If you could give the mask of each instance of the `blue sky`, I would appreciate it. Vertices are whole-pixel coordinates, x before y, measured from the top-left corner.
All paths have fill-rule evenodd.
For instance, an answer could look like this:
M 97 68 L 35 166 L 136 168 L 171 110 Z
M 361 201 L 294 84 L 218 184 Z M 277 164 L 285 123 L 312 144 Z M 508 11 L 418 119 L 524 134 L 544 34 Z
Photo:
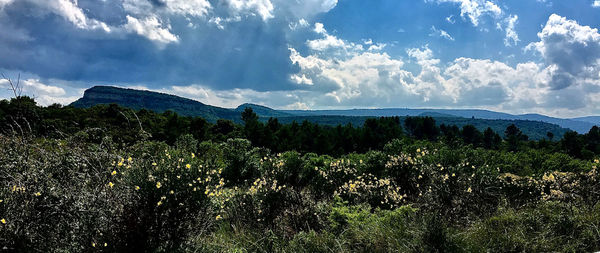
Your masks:
M 80 97 L 85 89 L 95 85 L 113 85 L 171 93 L 219 106 L 232 107 L 248 102 L 284 109 L 380 108 L 387 107 L 436 108 L 480 108 L 515 113 L 539 113 L 564 117 L 600 114 L 600 0 L 368 0 L 0 0 L 0 72 L 14 79 L 21 73 L 25 94 L 36 97 L 39 104 L 69 103 Z M 3 89 L 0 98 L 10 98 L 10 93 Z M 6 81 L 0 81 L 0 85 L 7 87 Z

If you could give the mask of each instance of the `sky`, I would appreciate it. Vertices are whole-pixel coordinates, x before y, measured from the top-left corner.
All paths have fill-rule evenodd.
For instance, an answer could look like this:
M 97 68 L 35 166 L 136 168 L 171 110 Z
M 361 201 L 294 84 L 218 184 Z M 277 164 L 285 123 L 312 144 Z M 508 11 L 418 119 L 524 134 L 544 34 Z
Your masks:
M 562 118 L 600 114 L 600 0 L 267 0 L 0 0 L 0 73 L 14 80 L 20 75 L 24 95 L 33 96 L 40 105 L 68 104 L 82 96 L 84 90 L 95 85 L 111 85 L 170 93 L 221 107 L 235 107 L 243 103 L 255 103 L 279 109 L 416 108 L 479 108 L 518 114 L 535 112 Z M 0 80 L 0 98 L 10 98 L 7 80 Z

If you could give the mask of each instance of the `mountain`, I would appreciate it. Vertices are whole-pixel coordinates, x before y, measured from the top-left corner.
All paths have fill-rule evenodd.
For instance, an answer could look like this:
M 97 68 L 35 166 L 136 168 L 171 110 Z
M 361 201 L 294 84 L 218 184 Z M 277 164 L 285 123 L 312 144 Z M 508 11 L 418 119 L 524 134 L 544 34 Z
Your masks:
M 247 103 L 246 103 L 237 107 L 235 110 L 240 113 L 244 111 L 246 107 L 247 108 L 251 108 L 257 115 L 265 117 L 286 117 L 293 116 L 292 114 L 286 113 L 281 111 L 275 110 L 265 106 Z
M 546 138 L 548 132 L 553 133 L 555 139 L 560 139 L 569 129 L 563 128 L 557 125 L 539 121 L 521 120 L 484 119 L 458 117 L 445 114 L 423 114 L 422 116 L 430 116 L 434 118 L 438 126 L 442 124 L 449 125 L 455 125 L 461 128 L 466 125 L 472 125 L 482 132 L 489 127 L 502 136 L 504 136 L 504 132 L 509 125 L 514 124 L 526 135 L 532 140 L 540 140 Z M 350 116 L 328 115 L 311 115 L 307 116 L 300 116 L 278 117 L 279 123 L 288 124 L 294 121 L 301 123 L 306 120 L 316 124 L 333 126 L 351 124 L 355 126 L 359 126 L 363 125 L 364 121 L 369 118 L 374 118 L 374 116 Z M 408 116 L 399 116 L 401 123 Z M 261 121 L 265 122 L 269 118 L 261 117 Z
M 573 118 L 570 120 L 585 122 L 591 123 L 596 125 L 600 126 L 600 116 L 590 116 L 586 117 Z
M 597 124 L 600 117 L 588 117 L 572 119 L 560 119 L 537 114 L 514 115 L 505 113 L 483 110 L 451 109 L 418 109 L 398 108 L 376 109 L 326 110 L 275 110 L 265 106 L 254 104 L 243 104 L 234 109 L 212 106 L 190 99 L 164 93 L 107 86 L 95 86 L 85 91 L 83 97 L 71 104 L 75 107 L 89 107 L 100 104 L 109 104 L 113 103 L 133 109 L 147 109 L 160 113 L 169 110 L 185 116 L 200 116 L 214 123 L 218 119 L 228 119 L 239 123 L 241 121 L 240 114 L 245 108 L 250 107 L 264 121 L 271 117 L 277 117 L 281 123 L 288 123 L 294 121 L 301 122 L 305 120 L 324 125 L 334 125 L 351 123 L 355 125 L 361 125 L 369 117 L 396 116 L 430 116 L 435 118 L 438 124 L 455 125 L 461 127 L 468 124 L 472 124 L 481 130 L 490 127 L 501 134 L 508 125 L 515 124 L 532 139 L 544 139 L 547 132 L 552 132 L 559 139 L 569 128 L 584 134 L 595 124 Z
M 388 116 L 426 116 L 439 117 L 439 115 L 467 118 L 485 119 L 494 120 L 514 120 L 539 121 L 558 125 L 564 128 L 570 129 L 580 133 L 587 133 L 592 126 L 596 125 L 600 125 L 600 121 L 596 121 L 599 117 L 590 117 L 574 119 L 565 119 L 557 118 L 536 114 L 530 114 L 516 115 L 486 110 L 472 109 L 419 109 L 397 108 L 388 108 L 386 109 L 362 109 L 340 110 L 287 110 L 283 112 L 301 116 L 330 115 L 349 116 L 369 116 L 373 117 Z
M 168 110 L 171 110 L 185 116 L 199 116 L 203 117 L 209 121 L 214 122 L 220 118 L 233 120 L 239 118 L 240 114 L 234 110 L 207 105 L 197 101 L 173 95 L 149 91 L 121 88 L 109 86 L 95 86 L 84 91 L 84 96 L 70 105 L 76 107 L 90 107 L 99 104 L 109 104 L 114 103 L 126 107 L 134 109 L 147 109 L 161 113 Z

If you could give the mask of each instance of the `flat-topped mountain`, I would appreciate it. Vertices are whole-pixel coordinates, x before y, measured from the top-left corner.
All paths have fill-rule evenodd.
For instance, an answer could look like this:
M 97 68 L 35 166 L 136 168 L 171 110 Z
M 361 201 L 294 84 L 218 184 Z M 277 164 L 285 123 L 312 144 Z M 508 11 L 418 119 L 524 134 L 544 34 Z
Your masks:
M 227 119 L 234 119 L 239 118 L 239 113 L 233 110 L 204 104 L 194 100 L 173 95 L 156 92 L 141 90 L 121 88 L 108 86 L 94 86 L 84 92 L 84 96 L 70 105 L 77 107 L 89 107 L 100 104 L 115 104 L 134 109 L 148 109 L 159 113 L 170 110 L 176 112 L 181 115 L 190 116 L 199 116 L 211 121 L 215 121 L 220 118 Z

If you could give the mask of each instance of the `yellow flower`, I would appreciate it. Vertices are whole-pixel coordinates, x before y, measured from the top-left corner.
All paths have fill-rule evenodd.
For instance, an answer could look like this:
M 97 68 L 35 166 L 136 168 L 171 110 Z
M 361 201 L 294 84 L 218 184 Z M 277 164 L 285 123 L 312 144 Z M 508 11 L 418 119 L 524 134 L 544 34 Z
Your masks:
M 116 170 L 113 170 L 111 174 L 112 176 L 113 174 L 113 176 L 117 174 Z
M 222 219 L 221 215 L 217 215 L 216 218 L 216 220 L 218 220 Z
M 135 189 L 136 191 L 141 189 L 140 188 L 139 186 L 135 186 Z
M 163 204 L 162 200 L 161 202 L 160 200 L 157 204 L 157 206 L 159 206 Z
M 190 169 L 191 167 L 191 165 L 189 164 L 187 164 L 185 165 L 187 169 Z
M 156 183 L 156 188 L 158 189 L 162 187 L 162 184 L 159 182 Z
M 104 243 L 104 247 L 107 247 L 107 243 Z
M 0 203 L 2 203 L 4 201 L 0 199 Z
M 355 191 L 356 189 L 356 184 L 352 183 L 349 185 L 350 192 L 351 191 Z
M 471 193 L 472 192 L 472 188 L 470 186 L 467 190 L 468 193 Z
M 96 245 L 93 241 L 91 245 L 93 246 L 91 247 L 94 247 L 95 249 Z
M 191 157 L 194 158 L 195 158 L 195 154 L 193 153 L 191 153 Z
M 0 220 L 0 221 L 2 224 L 6 224 L 6 220 L 4 218 Z
M 172 190 L 171 189 L 170 194 L 174 194 L 174 191 Z
M 130 162 L 132 161 L 132 157 L 128 157 L 127 161 L 128 159 L 128 162 Z
M 119 167 L 123 166 L 123 162 L 121 161 L 117 164 Z
M 452 173 L 452 177 L 455 177 L 456 176 L 455 173 Z
M 157 166 L 157 163 L 155 162 L 152 163 L 153 166 Z
M 112 188 L 114 185 L 111 181 L 110 183 L 109 181 L 108 186 Z
M 37 192 L 33 195 L 38 196 L 42 195 L 41 194 L 40 192 Z

